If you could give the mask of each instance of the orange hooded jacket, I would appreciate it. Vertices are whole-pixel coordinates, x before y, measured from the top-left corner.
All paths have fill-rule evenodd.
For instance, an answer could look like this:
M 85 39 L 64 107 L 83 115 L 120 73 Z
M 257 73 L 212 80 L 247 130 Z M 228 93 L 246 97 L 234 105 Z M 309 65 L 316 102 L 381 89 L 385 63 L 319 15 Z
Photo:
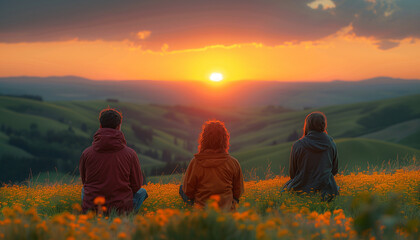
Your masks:
M 243 177 L 240 165 L 238 161 L 227 153 L 223 153 L 219 151 L 211 150 L 205 150 L 204 152 L 195 154 L 188 167 L 184 177 L 182 189 L 189 199 L 193 200 L 195 205 L 201 207 L 205 206 L 207 200 L 213 195 L 220 195 L 219 208 L 227 210 L 236 210 L 236 204 L 244 191 Z

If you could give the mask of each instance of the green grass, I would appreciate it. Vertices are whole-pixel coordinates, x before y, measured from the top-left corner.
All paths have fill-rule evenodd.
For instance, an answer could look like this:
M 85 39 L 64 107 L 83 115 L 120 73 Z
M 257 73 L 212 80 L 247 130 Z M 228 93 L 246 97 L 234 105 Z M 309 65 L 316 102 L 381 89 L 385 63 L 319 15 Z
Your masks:
M 420 110 L 417 103 L 420 102 L 420 94 L 410 96 L 371 102 L 334 106 L 294 112 L 289 112 L 277 114 L 263 115 L 242 124 L 239 129 L 233 130 L 232 145 L 239 146 L 238 150 L 242 148 L 246 149 L 250 146 L 265 146 L 270 145 L 273 141 L 284 142 L 289 134 L 296 130 L 302 135 L 302 129 L 306 115 L 313 111 L 321 111 L 325 113 L 328 119 L 328 133 L 335 138 L 361 137 L 368 134 L 372 134 L 390 127 L 391 131 L 385 131 L 381 137 L 386 137 L 386 139 L 391 139 L 395 133 L 391 127 L 411 120 L 420 119 Z M 264 127 L 253 130 L 255 125 L 263 125 Z M 419 128 L 417 124 L 414 129 Z M 420 142 L 419 140 L 414 142 Z
M 14 129 L 22 129 L 29 130 L 32 123 L 36 124 L 38 127 L 38 129 L 45 132 L 50 129 L 61 130 L 67 130 L 69 126 L 68 124 L 65 124 L 55 120 L 44 117 L 16 112 L 10 110 L 5 108 L 0 108 L 0 115 L 5 116 L 0 119 L 0 124 L 4 124 L 7 126 L 13 126 Z
M 162 167 L 164 166 L 164 162 L 157 160 L 145 155 L 138 155 L 140 164 L 141 164 L 141 168 L 143 172 L 148 173 L 153 169 L 154 169 L 157 167 Z
M 364 138 L 369 138 L 387 141 L 392 142 L 400 142 L 407 137 L 411 136 L 412 134 L 420 131 L 420 118 L 415 119 L 407 121 L 397 124 L 391 126 L 375 132 L 361 136 Z
M 33 157 L 32 155 L 25 151 L 21 149 L 3 142 L 0 142 L 0 147 L 2 155 L 10 156 L 14 156 L 24 158 L 28 158 Z
M 351 171 L 358 168 L 363 169 L 367 169 L 367 166 L 380 168 L 389 164 L 398 164 L 405 165 L 409 164 L 414 157 L 418 159 L 420 156 L 420 150 L 392 143 L 376 140 L 366 139 L 352 138 L 350 139 L 341 139 L 337 141 L 337 147 L 338 149 L 340 169 Z
M 413 147 L 417 149 L 420 149 L 420 140 L 419 142 L 420 136 L 420 131 L 417 131 L 412 134 L 406 137 L 400 141 L 401 144 L 405 144 L 404 145 Z
M 147 150 L 157 150 L 160 156 L 163 150 L 167 150 L 188 162 L 196 151 L 198 134 L 204 121 L 215 116 L 225 121 L 231 134 L 231 154 L 239 159 L 245 172 L 253 172 L 257 168 L 271 164 L 271 171 L 278 174 L 287 169 L 291 143 L 285 139 L 294 131 L 301 133 L 305 117 L 309 112 L 317 110 L 325 112 L 328 118 L 328 132 L 337 142 L 340 158 L 340 165 L 343 169 L 366 168 L 367 164 L 380 166 L 382 161 L 395 160 L 397 156 L 401 158 L 417 155 L 420 148 L 420 110 L 416 103 L 420 101 L 420 94 L 392 99 L 335 106 L 300 111 L 270 112 L 263 108 L 238 108 L 200 109 L 185 107 L 127 103 L 112 103 L 104 101 L 72 101 L 42 102 L 25 99 L 0 96 L 0 115 L 5 117 L 0 118 L 0 123 L 18 130 L 24 129 L 29 130 L 31 124 L 35 123 L 40 131 L 44 133 L 49 130 L 67 130 L 71 125 L 77 135 L 90 138 L 98 127 L 98 112 L 108 106 L 121 110 L 124 114 L 123 131 L 128 143 L 134 145 L 140 150 L 139 157 L 143 168 L 147 170 L 165 165 L 159 158 L 152 158 L 141 153 Z M 131 128 L 132 123 L 153 130 L 155 135 L 151 143 L 144 143 L 137 138 Z M 10 153 L 20 156 L 29 156 L 26 152 L 8 144 L 8 136 L 0 132 L 0 148 L 2 153 Z M 192 145 L 189 151 L 183 147 L 188 140 Z M 84 133 L 81 129 L 81 124 L 86 124 L 88 131 Z M 167 117 L 168 112 L 172 114 L 172 118 Z M 78 159 L 74 159 L 74 165 L 77 165 Z M 179 144 L 173 143 L 176 137 Z
M 1 118 L 0 123 L 6 126 L 10 126 L 14 129 L 24 129 L 29 130 L 30 125 L 35 123 L 41 132 L 45 132 L 50 129 L 57 130 L 67 130 L 69 126 L 72 126 L 77 135 L 88 137 L 98 128 L 98 112 L 109 105 L 118 109 L 125 109 L 135 116 L 131 118 L 124 119 L 123 128 L 127 141 L 138 146 L 143 150 L 150 149 L 156 149 L 160 150 L 167 149 L 184 156 L 186 156 L 191 153 L 173 144 L 173 136 L 160 130 L 156 130 L 156 137 L 150 145 L 145 145 L 136 138 L 131 128 L 132 123 L 142 123 L 134 118 L 140 117 L 141 119 L 146 118 L 151 122 L 159 118 L 161 114 L 166 111 L 158 107 L 147 105 L 139 105 L 128 103 L 110 103 L 103 101 L 97 101 L 53 102 L 42 102 L 16 98 L 6 97 L 0 97 L 0 114 L 8 117 Z M 146 160 L 146 164 L 150 164 L 154 163 L 159 165 L 162 163 L 157 159 L 153 159 L 143 155 L 142 158 Z M 84 133 L 80 128 L 82 123 L 86 124 L 91 133 Z M 0 141 L 7 142 L 3 133 L 0 137 Z
M 406 162 L 410 162 L 413 157 L 420 157 L 420 150 L 397 144 L 376 140 L 355 138 L 336 140 L 339 159 L 339 167 L 340 171 L 351 171 L 359 169 L 367 169 L 368 166 L 381 168 L 389 162 L 391 164 L 396 163 L 404 165 Z M 258 176 L 263 176 L 267 174 L 267 166 L 271 166 L 270 170 L 275 174 L 281 174 L 288 170 L 289 166 L 289 160 L 290 150 L 292 146 L 291 142 L 271 146 L 251 148 L 247 150 L 238 152 L 234 154 L 241 164 L 242 168 L 245 169 L 246 174 L 252 173 L 252 171 L 256 171 Z
M 163 184 L 167 184 L 171 183 L 176 184 L 181 184 L 183 176 L 183 174 L 170 174 L 172 175 L 167 175 L 155 176 L 147 177 L 147 183 Z
M 31 179 L 30 180 L 30 184 L 35 185 L 40 185 L 59 184 L 72 184 L 76 182 L 80 182 L 80 180 L 79 176 L 61 173 L 59 172 L 42 172 L 44 173 L 40 173 Z
M 1 154 L 11 156 L 23 157 L 24 158 L 28 157 L 32 157 L 32 155 L 21 149 L 8 144 L 9 137 L 5 134 L 2 132 L 0 132 L 0 144 Z

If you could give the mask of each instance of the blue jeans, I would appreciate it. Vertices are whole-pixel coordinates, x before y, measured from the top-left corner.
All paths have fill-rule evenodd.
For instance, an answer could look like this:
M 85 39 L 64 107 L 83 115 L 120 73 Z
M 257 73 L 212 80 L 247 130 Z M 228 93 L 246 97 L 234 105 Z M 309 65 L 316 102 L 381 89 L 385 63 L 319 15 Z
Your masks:
M 133 210 L 136 212 L 138 212 L 141 206 L 145 199 L 149 198 L 148 197 L 147 191 L 143 188 L 139 188 L 141 189 L 133 195 Z M 84 189 L 82 186 L 81 197 L 81 198 L 83 202 L 84 194 Z
M 138 212 L 141 206 L 145 199 L 149 198 L 148 197 L 147 191 L 143 188 L 139 188 L 141 189 L 133 195 L 133 208 L 135 212 Z
M 180 195 L 183 201 L 189 205 L 193 205 L 194 203 L 194 201 L 188 198 L 188 197 L 184 192 L 182 189 L 182 185 L 180 185 L 179 192 Z

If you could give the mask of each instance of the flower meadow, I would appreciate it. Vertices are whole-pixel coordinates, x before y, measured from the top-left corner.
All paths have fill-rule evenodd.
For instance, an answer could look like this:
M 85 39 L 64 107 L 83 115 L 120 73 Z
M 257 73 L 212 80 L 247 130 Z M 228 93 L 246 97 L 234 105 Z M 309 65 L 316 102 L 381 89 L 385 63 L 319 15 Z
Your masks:
M 225 212 L 218 209 L 217 196 L 212 197 L 206 209 L 196 209 L 185 205 L 178 195 L 179 184 L 147 184 L 144 188 L 148 191 L 149 197 L 144 203 L 139 213 L 122 216 L 112 214 L 105 216 L 92 213 L 80 214 L 80 206 L 81 184 L 71 184 L 5 185 L 0 188 L 0 239 L 184 239 L 419 239 L 420 197 L 420 170 L 414 168 L 397 170 L 390 172 L 363 172 L 336 176 L 336 180 L 340 187 L 340 196 L 330 203 L 320 201 L 319 196 L 281 192 L 282 186 L 289 178 L 278 176 L 272 179 L 245 182 L 245 191 L 236 212 Z

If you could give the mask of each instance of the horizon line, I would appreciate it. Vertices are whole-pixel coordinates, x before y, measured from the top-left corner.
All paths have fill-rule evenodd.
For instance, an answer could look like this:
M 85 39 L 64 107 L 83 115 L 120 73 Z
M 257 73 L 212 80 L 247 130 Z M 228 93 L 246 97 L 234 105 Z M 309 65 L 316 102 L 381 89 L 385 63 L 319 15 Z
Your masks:
M 148 82 L 186 82 L 203 83 L 207 83 L 207 80 L 162 80 L 140 79 L 97 79 L 74 75 L 54 75 L 44 76 L 22 75 L 15 75 L 11 76 L 0 76 L 0 79 L 11 78 L 67 78 L 65 77 L 77 78 L 81 80 L 84 80 L 96 82 L 141 82 L 139 81 Z M 406 78 L 402 78 L 386 76 L 376 76 L 362 79 L 352 80 L 347 79 L 347 80 L 340 79 L 320 80 L 260 80 L 252 79 L 230 80 L 224 80 L 221 84 L 225 83 L 242 82 L 267 82 L 290 83 L 316 83 L 339 82 L 358 82 L 377 79 L 383 78 L 386 79 L 400 80 L 409 81 L 419 81 L 420 79 Z

